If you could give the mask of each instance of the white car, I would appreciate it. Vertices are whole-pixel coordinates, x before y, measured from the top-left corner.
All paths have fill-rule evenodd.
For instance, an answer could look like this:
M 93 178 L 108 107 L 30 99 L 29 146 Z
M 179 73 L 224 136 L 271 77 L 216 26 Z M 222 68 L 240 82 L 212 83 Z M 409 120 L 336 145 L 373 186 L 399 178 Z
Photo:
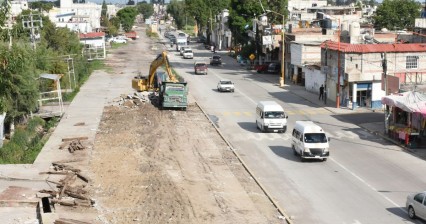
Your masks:
M 235 89 L 234 84 L 232 81 L 223 79 L 224 80 L 220 80 L 217 86 L 218 93 L 219 92 L 227 91 L 230 92 L 234 92 Z
M 115 37 L 111 39 L 111 42 L 116 43 L 118 43 L 122 44 L 127 43 L 127 40 L 123 38 L 122 38 Z
M 192 49 L 185 48 L 184 52 L 183 53 L 183 58 L 186 59 L 193 59 L 193 53 Z
M 408 211 L 408 216 L 412 219 L 416 218 L 417 217 L 426 220 L 426 191 L 422 192 L 420 192 L 412 194 L 411 194 L 407 196 L 406 207 Z

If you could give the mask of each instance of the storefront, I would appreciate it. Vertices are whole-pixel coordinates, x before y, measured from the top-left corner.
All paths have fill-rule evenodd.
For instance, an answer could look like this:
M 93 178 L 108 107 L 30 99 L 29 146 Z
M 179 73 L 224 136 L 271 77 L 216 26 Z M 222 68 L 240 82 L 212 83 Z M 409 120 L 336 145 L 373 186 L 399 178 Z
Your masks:
M 385 131 L 390 137 L 411 148 L 426 148 L 426 95 L 416 92 L 411 91 L 395 95 L 386 96 L 382 98 L 382 104 L 386 105 L 385 116 Z

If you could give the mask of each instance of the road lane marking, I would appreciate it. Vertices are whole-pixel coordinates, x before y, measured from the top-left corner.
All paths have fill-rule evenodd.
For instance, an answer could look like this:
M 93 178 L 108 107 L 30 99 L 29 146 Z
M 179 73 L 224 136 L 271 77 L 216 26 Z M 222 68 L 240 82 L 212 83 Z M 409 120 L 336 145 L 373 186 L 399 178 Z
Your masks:
M 382 193 L 380 192 L 370 184 L 362 178 L 353 172 L 351 171 L 343 165 L 331 157 L 329 159 L 334 162 L 343 169 L 357 179 L 362 183 L 364 184 L 369 188 L 380 195 L 382 197 L 396 207 L 405 213 L 408 213 L 404 210 L 406 209 L 401 208 L 398 204 L 393 201 L 388 197 Z

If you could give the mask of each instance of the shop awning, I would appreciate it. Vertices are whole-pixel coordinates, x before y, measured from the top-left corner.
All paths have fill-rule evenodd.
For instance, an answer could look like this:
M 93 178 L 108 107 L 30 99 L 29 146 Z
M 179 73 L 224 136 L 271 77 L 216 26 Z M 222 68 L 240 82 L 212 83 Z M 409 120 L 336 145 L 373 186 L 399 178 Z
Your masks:
M 381 103 L 390 106 L 397 107 L 407 112 L 413 113 L 414 112 L 420 113 L 424 116 L 426 116 L 426 95 L 422 94 L 418 92 L 409 91 L 403 93 L 382 97 Z

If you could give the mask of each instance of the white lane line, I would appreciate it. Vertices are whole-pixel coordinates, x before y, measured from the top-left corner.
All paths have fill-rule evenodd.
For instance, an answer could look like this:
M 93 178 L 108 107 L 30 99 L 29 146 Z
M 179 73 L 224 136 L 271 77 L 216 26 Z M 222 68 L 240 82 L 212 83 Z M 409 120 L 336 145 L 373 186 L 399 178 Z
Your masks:
M 330 159 L 343 169 L 360 181 L 372 190 L 379 194 L 381 196 L 396 207 L 397 207 L 402 211 L 405 213 L 408 213 L 404 210 L 406 209 L 401 208 L 399 205 L 394 202 L 388 197 L 382 193 L 380 192 L 371 185 L 366 181 L 357 175 L 353 172 L 351 171 L 340 163 L 335 160 L 336 159 L 331 158 Z
M 237 92 L 244 96 L 245 97 L 255 105 L 257 105 L 257 102 L 245 94 L 241 91 L 239 91 L 236 87 L 235 92 Z M 220 79 L 223 79 L 220 75 L 212 73 L 214 74 L 214 75 Z

